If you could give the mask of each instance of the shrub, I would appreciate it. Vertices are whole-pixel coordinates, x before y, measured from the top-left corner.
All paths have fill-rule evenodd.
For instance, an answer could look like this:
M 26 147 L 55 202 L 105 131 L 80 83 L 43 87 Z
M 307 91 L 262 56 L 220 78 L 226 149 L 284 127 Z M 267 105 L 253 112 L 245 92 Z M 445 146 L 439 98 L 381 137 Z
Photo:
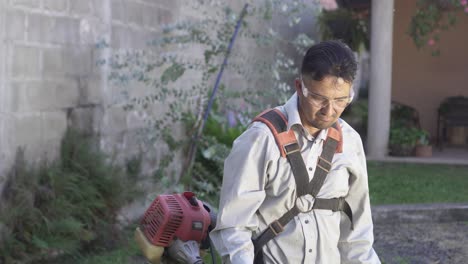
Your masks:
M 120 239 L 116 217 L 120 208 L 138 194 L 134 179 L 129 178 L 124 170 L 107 162 L 105 155 L 94 149 L 92 140 L 73 132 L 68 132 L 62 142 L 60 159 L 55 162 L 42 164 L 37 170 L 25 163 L 22 150 L 18 151 L 15 166 L 9 175 L 2 199 L 3 203 L 1 208 L 0 221 L 6 226 L 3 241 L 0 245 L 0 263 L 36 263 L 44 259 L 48 259 L 65 254 L 77 254 L 82 250 L 91 248 L 96 249 L 107 248 Z

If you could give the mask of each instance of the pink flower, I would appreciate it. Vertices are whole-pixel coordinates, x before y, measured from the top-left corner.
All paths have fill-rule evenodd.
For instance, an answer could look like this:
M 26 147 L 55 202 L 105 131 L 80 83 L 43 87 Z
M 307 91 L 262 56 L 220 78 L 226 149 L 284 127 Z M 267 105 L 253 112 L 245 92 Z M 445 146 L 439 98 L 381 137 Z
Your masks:
M 323 8 L 324 9 L 328 11 L 337 9 L 338 7 L 336 0 L 319 0 L 320 4 Z M 463 0 L 465 1 L 467 0 Z
M 433 39 L 429 39 L 427 43 L 429 46 L 433 46 L 435 44 L 435 40 Z
M 467 13 L 468 13 L 468 7 L 465 7 L 464 12 Z
M 468 3 L 468 1 L 466 0 L 460 0 L 460 4 L 463 6 L 467 5 Z

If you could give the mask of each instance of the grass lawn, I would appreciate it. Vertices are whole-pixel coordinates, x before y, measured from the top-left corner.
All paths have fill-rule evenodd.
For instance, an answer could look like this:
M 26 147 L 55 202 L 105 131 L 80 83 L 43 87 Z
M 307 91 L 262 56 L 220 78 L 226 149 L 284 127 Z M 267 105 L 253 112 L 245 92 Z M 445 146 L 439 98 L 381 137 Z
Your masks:
M 371 203 L 374 205 L 385 204 L 431 203 L 457 203 L 468 202 L 468 166 L 464 166 L 425 164 L 387 163 L 379 162 L 369 162 L 368 167 L 369 183 Z

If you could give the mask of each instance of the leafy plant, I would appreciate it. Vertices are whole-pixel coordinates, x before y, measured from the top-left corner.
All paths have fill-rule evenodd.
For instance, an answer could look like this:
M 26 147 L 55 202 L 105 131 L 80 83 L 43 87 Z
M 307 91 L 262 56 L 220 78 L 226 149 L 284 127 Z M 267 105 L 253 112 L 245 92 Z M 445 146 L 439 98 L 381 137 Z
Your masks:
M 324 11 L 318 16 L 318 20 L 323 39 L 341 39 L 350 46 L 352 50 L 357 51 L 368 50 L 370 45 L 369 38 L 369 31 L 368 12 L 357 12 L 351 9 L 343 8 L 339 8 L 334 10 Z
M 119 239 L 119 230 L 116 217 L 121 207 L 138 195 L 135 180 L 128 178 L 123 170 L 110 164 L 105 156 L 93 148 L 93 142 L 76 133 L 69 131 L 62 142 L 60 161 L 44 164 L 38 170 L 25 163 L 21 150 L 18 154 L 14 170 L 10 173 L 7 184 L 3 193 L 0 220 L 5 226 L 6 233 L 3 241 L 0 245 L 0 262 L 8 264 L 13 263 L 32 263 L 66 254 L 77 254 L 87 248 L 97 249 L 109 247 Z
M 361 138 L 365 141 L 367 135 L 368 113 L 368 99 L 358 99 L 348 106 L 343 113 L 341 118 L 342 118 L 347 122 L 360 134 Z
M 436 45 L 440 40 L 440 35 L 441 31 L 445 31 L 455 26 L 457 22 L 457 13 L 462 11 L 468 14 L 468 4 L 467 0 L 417 0 L 417 8 L 415 14 L 413 15 L 407 32 L 412 39 L 417 48 L 420 49 L 428 46 L 431 50 L 431 55 L 436 56 L 440 55 L 440 50 Z
M 389 141 L 389 147 L 391 155 L 400 156 L 407 156 L 412 155 L 415 146 L 420 138 L 424 132 L 420 127 L 419 115 L 416 109 L 410 106 L 406 105 L 396 102 L 392 102 L 391 113 L 391 119 Z
M 234 140 L 244 132 L 246 128 L 246 124 L 242 123 L 239 116 L 235 117 L 231 117 L 231 121 L 218 112 L 219 106 L 215 103 L 212 111 L 209 116 L 203 133 L 198 143 L 198 151 L 195 160 L 193 172 L 192 187 L 199 198 L 215 206 L 217 205 L 222 181 L 224 160 L 228 156 Z
M 430 141 L 429 132 L 425 130 L 421 129 L 420 128 L 417 143 L 417 145 L 423 145 L 425 146 L 430 145 Z
M 415 146 L 419 139 L 421 134 L 420 130 L 414 127 L 396 126 L 397 127 L 392 127 L 390 130 L 390 135 L 389 144 L 391 145 L 406 146 L 411 147 Z

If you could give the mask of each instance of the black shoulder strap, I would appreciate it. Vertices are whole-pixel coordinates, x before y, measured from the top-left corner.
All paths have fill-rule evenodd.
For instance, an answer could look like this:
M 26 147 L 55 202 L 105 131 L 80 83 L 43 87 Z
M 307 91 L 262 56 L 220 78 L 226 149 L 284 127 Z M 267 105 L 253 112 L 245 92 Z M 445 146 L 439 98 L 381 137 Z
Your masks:
M 260 121 L 266 124 L 270 129 L 275 138 L 275 140 L 278 146 L 282 156 L 287 158 L 291 166 L 295 179 L 297 195 L 299 197 L 307 194 L 309 182 L 307 170 L 302 158 L 299 145 L 293 130 L 287 131 L 287 119 L 283 113 L 276 109 L 271 109 L 262 113 L 252 121 Z
M 308 172 L 300 152 L 300 147 L 294 134 L 293 130 L 287 131 L 287 120 L 283 113 L 276 109 L 269 109 L 258 116 L 252 121 L 260 121 L 266 124 L 272 132 L 283 157 L 286 156 L 289 162 L 295 178 L 297 198 L 309 193 L 315 198 L 320 190 L 332 165 L 332 161 L 335 151 L 340 147 L 341 133 L 339 127 L 334 128 L 330 128 L 320 157 L 312 181 L 309 182 Z M 272 222 L 264 232 L 263 232 L 253 241 L 255 249 L 255 254 L 261 253 L 261 248 L 271 239 L 283 231 L 285 225 L 300 212 L 298 208 L 294 206 L 280 218 Z M 335 211 L 344 211 L 352 222 L 352 217 L 351 210 L 347 202 L 342 198 L 324 199 L 317 198 L 312 209 L 329 209 Z M 338 127 L 338 124 L 333 125 Z

